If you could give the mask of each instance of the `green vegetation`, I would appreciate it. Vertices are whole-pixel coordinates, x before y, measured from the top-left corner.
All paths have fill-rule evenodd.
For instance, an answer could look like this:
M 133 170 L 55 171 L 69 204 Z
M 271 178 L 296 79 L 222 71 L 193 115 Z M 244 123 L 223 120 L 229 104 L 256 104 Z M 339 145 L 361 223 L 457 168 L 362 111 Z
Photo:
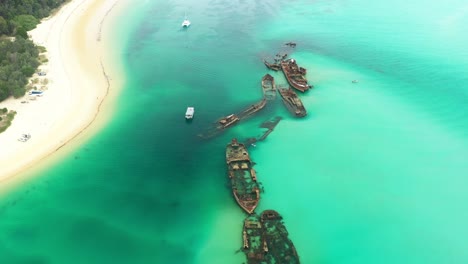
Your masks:
M 34 28 L 39 22 L 39 20 L 50 15 L 53 9 L 57 8 L 67 0 L 2 0 L 0 6 L 0 35 L 11 35 L 9 36 L 19 35 Z
M 16 112 L 11 110 L 12 111 L 8 111 L 7 107 L 2 109 L 0 109 L 0 133 L 4 132 L 10 125 L 16 114 Z
M 39 57 L 39 53 L 45 52 L 45 48 L 36 46 L 32 41 L 28 39 L 27 31 L 34 29 L 41 19 L 50 15 L 53 10 L 68 0 L 1 0 L 0 5 L 0 102 L 11 96 L 20 97 L 24 95 L 26 91 L 26 86 L 29 78 L 33 75 L 40 63 L 48 62 L 44 56 Z
M 39 65 L 38 58 L 39 53 L 36 46 L 31 41 L 21 38 L 17 38 L 16 41 L 12 41 L 8 40 L 0 42 L 0 102 L 10 96 L 19 97 L 23 96 L 26 91 L 26 87 L 28 80 L 34 73 Z

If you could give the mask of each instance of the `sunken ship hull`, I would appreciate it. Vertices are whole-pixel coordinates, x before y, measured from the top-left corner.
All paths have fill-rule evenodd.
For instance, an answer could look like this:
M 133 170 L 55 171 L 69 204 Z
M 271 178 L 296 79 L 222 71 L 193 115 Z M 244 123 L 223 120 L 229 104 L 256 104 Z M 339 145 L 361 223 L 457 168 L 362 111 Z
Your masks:
M 271 260 L 271 256 L 267 254 L 268 252 L 268 248 L 267 243 L 265 239 L 264 232 L 260 217 L 256 214 L 248 216 L 244 221 L 243 232 L 242 236 L 243 240 L 243 247 L 242 249 L 246 255 L 247 259 L 247 264 L 262 264 L 273 263 Z
M 226 160 L 228 168 L 228 175 L 230 179 L 233 195 L 239 206 L 249 214 L 253 213 L 259 202 L 260 198 L 260 190 L 258 182 L 257 183 L 256 173 L 252 166 L 253 166 L 246 148 L 244 144 L 240 143 L 234 138 L 226 147 Z
M 214 137 L 220 134 L 226 129 L 237 124 L 240 120 L 239 116 L 235 114 L 230 114 L 230 115 L 220 118 L 207 129 L 202 133 L 198 135 L 200 137 L 206 139 Z
M 262 100 L 256 103 L 251 105 L 245 109 L 241 112 L 236 114 L 231 114 L 227 116 L 223 117 L 219 119 L 207 129 L 202 133 L 197 136 L 207 139 L 218 135 L 228 128 L 233 126 L 242 120 L 244 120 L 261 110 L 265 107 L 267 101 L 264 97 Z
M 275 63 L 269 63 L 265 60 L 263 61 L 265 66 L 269 69 L 274 71 L 278 71 L 281 70 L 281 66 L 279 64 Z
M 275 261 L 269 263 L 277 263 L 300 264 L 299 257 L 293 243 L 288 237 L 288 232 L 285 227 L 283 222 L 282 217 L 279 213 L 273 210 L 267 210 L 262 212 L 261 217 L 261 223 L 264 231 L 263 235 L 266 242 L 268 253 Z
M 302 92 L 309 90 L 312 86 L 308 84 L 308 82 L 306 78 L 305 77 L 306 73 L 306 69 L 298 66 L 293 58 L 288 60 L 285 60 L 281 62 L 281 67 L 284 74 L 289 84 L 294 88 Z
M 303 117 L 307 115 L 306 109 L 305 108 L 302 102 L 295 92 L 292 89 L 288 88 L 279 88 L 278 90 L 286 107 L 292 115 L 293 115 L 297 117 Z
M 264 99 L 269 100 L 274 100 L 276 97 L 276 90 L 274 76 L 273 78 L 270 74 L 266 74 L 262 79 L 261 83 Z

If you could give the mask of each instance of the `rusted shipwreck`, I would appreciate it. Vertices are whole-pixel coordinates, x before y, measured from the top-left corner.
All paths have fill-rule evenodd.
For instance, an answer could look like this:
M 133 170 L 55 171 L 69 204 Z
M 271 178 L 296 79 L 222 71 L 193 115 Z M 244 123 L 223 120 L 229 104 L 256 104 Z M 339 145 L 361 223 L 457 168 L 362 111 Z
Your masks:
M 288 233 L 284 225 L 282 217 L 279 213 L 273 210 L 266 210 L 259 216 L 256 214 L 249 215 L 244 221 L 243 232 L 242 236 L 243 240 L 243 245 L 242 249 L 246 255 L 248 264 L 268 264 L 276 263 L 299 264 L 300 262 L 299 257 L 293 243 L 288 237 Z
M 305 68 L 299 67 L 294 59 L 287 59 L 289 60 L 285 60 L 281 61 L 281 67 L 284 74 L 289 84 L 294 88 L 302 92 L 309 90 L 312 86 L 308 84 L 308 82 L 305 76 L 307 72 Z
M 256 113 L 264 108 L 268 101 L 272 100 L 276 97 L 274 82 L 273 77 L 264 76 L 261 83 L 262 87 L 263 98 L 260 101 L 249 106 L 240 112 L 235 114 L 231 114 L 223 117 L 217 120 L 212 124 L 203 132 L 197 135 L 200 137 L 206 139 L 211 138 L 220 134 L 226 129 L 234 125 Z
M 268 248 L 267 243 L 265 239 L 264 230 L 260 218 L 257 214 L 253 214 L 248 216 L 244 221 L 243 232 L 243 247 L 242 249 L 246 255 L 248 264 L 262 264 L 273 263 L 271 260 L 271 256 L 267 254 L 268 252 Z
M 273 118 L 265 121 L 260 125 L 261 128 L 265 128 L 267 129 L 262 135 L 258 137 L 254 137 L 246 139 L 245 144 L 248 146 L 255 146 L 255 143 L 265 140 L 273 131 L 278 124 L 280 122 L 282 118 L 279 116 L 277 116 Z
M 246 148 L 244 144 L 240 143 L 235 139 L 234 139 L 226 146 L 226 161 L 228 169 L 228 175 L 230 179 L 233 196 L 241 208 L 249 214 L 253 213 L 259 202 L 260 198 L 260 190 L 255 171 Z
M 217 129 L 224 129 L 232 125 L 233 125 L 239 121 L 241 119 L 237 116 L 238 115 L 232 114 L 218 120 L 217 123 Z
M 288 232 L 283 222 L 282 216 L 277 212 L 273 210 L 267 210 L 262 212 L 261 217 L 261 221 L 264 232 L 265 241 L 268 248 L 268 254 L 270 254 L 274 260 L 274 262 L 268 262 L 271 263 L 277 263 L 300 264 L 299 257 L 293 243 L 288 237 Z
M 270 63 L 265 60 L 263 61 L 265 65 L 268 69 L 274 70 L 272 71 L 277 71 L 281 70 L 281 65 L 277 63 Z
M 264 98 L 265 99 L 271 101 L 269 100 L 274 100 L 276 97 L 276 90 L 274 76 L 273 78 L 270 74 L 266 74 L 262 79 L 261 84 L 263 92 Z
M 278 88 L 278 92 L 279 92 L 286 107 L 291 114 L 297 117 L 303 117 L 307 115 L 306 109 L 305 108 L 302 102 L 296 93 L 290 88 Z

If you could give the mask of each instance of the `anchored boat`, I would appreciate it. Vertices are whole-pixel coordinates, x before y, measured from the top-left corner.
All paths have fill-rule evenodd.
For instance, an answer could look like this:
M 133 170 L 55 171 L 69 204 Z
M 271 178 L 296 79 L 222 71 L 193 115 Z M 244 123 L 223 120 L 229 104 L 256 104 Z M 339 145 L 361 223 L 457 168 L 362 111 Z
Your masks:
M 182 27 L 188 28 L 190 25 L 191 24 L 189 20 L 187 19 L 185 19 L 182 24 Z
M 302 117 L 306 116 L 307 113 L 305 108 L 302 102 L 295 92 L 292 89 L 288 88 L 278 88 L 278 90 L 280 94 L 285 105 L 291 114 L 292 113 L 294 116 L 298 117 Z
M 288 232 L 284 225 L 282 216 L 277 212 L 273 210 L 267 210 L 261 213 L 261 221 L 264 232 L 263 234 L 268 248 L 268 252 L 275 261 L 267 263 L 279 263 L 298 264 L 300 263 L 298 254 L 292 242 L 288 237 Z
M 183 20 L 182 27 L 184 28 L 188 28 L 190 25 L 191 24 L 186 15 L 185 14 L 184 22 Z
M 187 107 L 186 113 L 185 116 L 186 119 L 193 119 L 194 113 L 194 107 Z
M 274 100 L 276 97 L 276 90 L 274 78 L 270 74 L 266 74 L 262 79 L 262 83 L 261 81 L 263 93 L 265 99 L 268 100 Z
M 304 77 L 306 74 L 306 69 L 298 66 L 295 60 L 293 59 L 289 59 L 281 62 L 281 67 L 286 78 L 291 86 L 296 89 L 302 92 L 309 90 L 312 86 L 308 84 L 308 80 Z
M 252 166 L 253 166 L 246 148 L 244 144 L 238 142 L 237 139 L 233 139 L 226 147 L 226 160 L 228 168 L 228 175 L 231 181 L 232 190 L 234 197 L 241 208 L 245 210 L 247 213 L 252 214 L 258 204 L 260 197 L 260 191 L 256 176 L 256 173 Z

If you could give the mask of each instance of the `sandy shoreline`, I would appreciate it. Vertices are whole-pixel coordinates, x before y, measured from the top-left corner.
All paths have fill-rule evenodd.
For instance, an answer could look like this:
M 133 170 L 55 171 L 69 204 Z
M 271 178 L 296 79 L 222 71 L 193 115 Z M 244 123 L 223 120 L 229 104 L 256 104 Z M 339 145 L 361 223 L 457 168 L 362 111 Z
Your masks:
M 6 107 L 18 112 L 12 124 L 5 132 L 0 134 L 0 182 L 4 182 L 10 179 L 15 175 L 26 171 L 45 158 L 56 152 L 64 146 L 77 141 L 77 137 L 84 131 L 89 134 L 101 127 L 107 121 L 115 100 L 116 94 L 122 85 L 121 75 L 117 63 L 112 63 L 109 55 L 110 43 L 106 37 L 109 30 L 107 25 L 119 12 L 117 7 L 121 0 L 74 0 L 64 6 L 53 16 L 44 20 L 38 27 L 29 33 L 36 44 L 46 47 L 48 62 L 40 67 L 47 75 L 33 78 L 47 79 L 47 84 L 39 86 L 44 86 L 44 95 L 33 100 L 28 95 L 18 99 L 8 99 L 0 104 L 0 108 Z M 31 138 L 25 142 L 18 141 L 22 134 L 30 134 Z M 82 135 L 86 138 L 90 135 Z

